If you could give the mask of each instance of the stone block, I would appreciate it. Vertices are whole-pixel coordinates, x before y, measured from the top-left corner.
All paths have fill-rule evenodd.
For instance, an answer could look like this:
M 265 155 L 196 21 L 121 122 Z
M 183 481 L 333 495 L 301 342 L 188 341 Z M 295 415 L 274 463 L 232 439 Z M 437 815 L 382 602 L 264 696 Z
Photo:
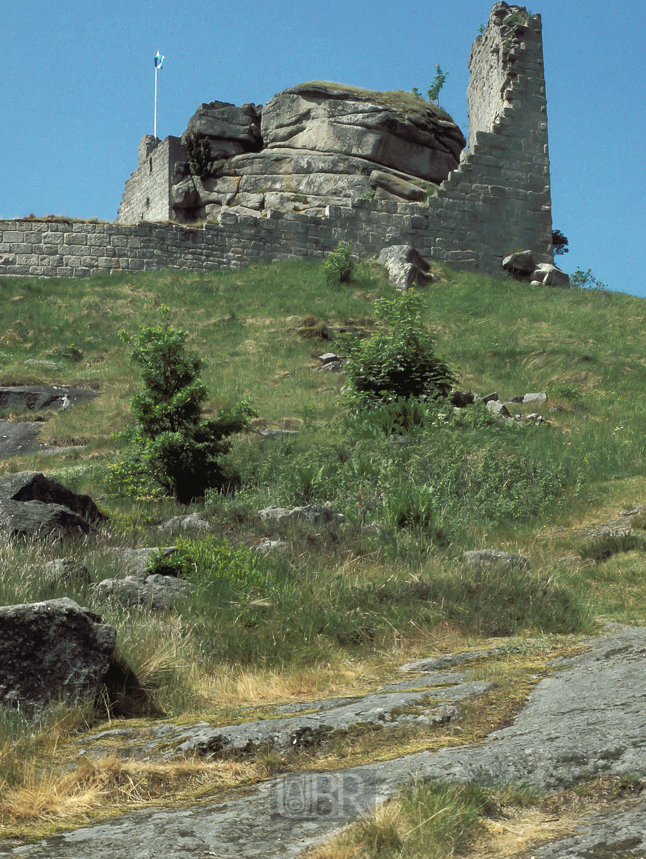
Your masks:
M 86 231 L 80 231 L 73 233 L 66 233 L 64 241 L 65 245 L 72 246 L 88 246 L 88 235 Z
M 2 235 L 2 239 L 3 243 L 24 243 L 24 231 L 8 230 L 4 230 Z

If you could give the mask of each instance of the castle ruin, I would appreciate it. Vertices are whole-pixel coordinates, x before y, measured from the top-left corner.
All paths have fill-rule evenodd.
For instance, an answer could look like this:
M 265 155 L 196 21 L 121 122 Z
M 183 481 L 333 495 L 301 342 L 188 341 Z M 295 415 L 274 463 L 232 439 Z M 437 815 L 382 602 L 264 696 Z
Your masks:
M 550 182 L 541 18 L 520 7 L 496 2 L 484 31 L 473 43 L 470 60 L 468 148 L 453 121 L 430 111 L 403 111 L 379 103 L 358 89 L 305 84 L 279 94 L 260 110 L 251 104 L 239 108 L 219 102 L 200 106 L 183 138 L 169 137 L 162 142 L 146 134 L 140 143 L 138 167 L 128 180 L 116 224 L 34 220 L 0 221 L 0 275 L 82 276 L 115 271 L 234 268 L 293 256 L 321 258 L 344 241 L 352 242 L 354 255 L 367 258 L 388 245 L 410 243 L 426 258 L 489 274 L 500 274 L 502 258 L 517 250 L 530 249 L 537 264 L 553 262 Z M 210 139 L 202 171 L 196 172 L 187 155 L 188 132 L 227 126 Z

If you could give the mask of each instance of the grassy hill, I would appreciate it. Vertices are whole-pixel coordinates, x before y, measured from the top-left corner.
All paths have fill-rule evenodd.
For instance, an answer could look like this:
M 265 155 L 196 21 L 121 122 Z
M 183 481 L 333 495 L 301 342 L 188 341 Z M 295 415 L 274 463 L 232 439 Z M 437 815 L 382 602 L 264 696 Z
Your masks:
M 239 705 L 363 691 L 411 656 L 476 642 L 483 637 L 510 637 L 515 648 L 540 637 L 545 654 L 608 621 L 646 622 L 646 587 L 643 576 L 646 516 L 634 519 L 632 533 L 616 538 L 591 529 L 645 502 L 645 300 L 598 290 L 554 290 L 435 267 L 436 281 L 424 291 L 424 322 L 459 378 L 460 390 L 508 397 L 546 390 L 547 403 L 508 406 L 513 413 L 540 413 L 544 421 L 501 423 L 476 406 L 455 413 L 446 403 L 429 409 L 425 423 L 400 436 L 384 432 L 393 414 L 353 417 L 343 409 L 344 373 L 321 371 L 318 356 L 333 349 L 339 328 L 367 335 L 376 330 L 374 299 L 394 294 L 379 267 L 364 262 L 352 283 L 329 289 L 320 263 L 289 261 L 235 272 L 135 274 L 75 280 L 1 279 L 0 384 L 16 385 L 40 382 L 94 387 L 102 395 L 90 403 L 44 417 L 42 439 L 50 444 L 86 446 L 55 458 L 29 455 L 0 462 L 0 471 L 40 470 L 78 491 L 87 492 L 111 518 L 107 530 L 89 544 L 4 545 L 0 549 L 0 604 L 13 604 L 67 595 L 98 611 L 119 629 L 118 649 L 167 715 L 228 718 Z M 242 488 L 232 497 L 212 493 L 189 509 L 203 511 L 213 528 L 207 538 L 160 534 L 158 524 L 188 510 L 153 494 L 137 498 L 123 496 L 109 469 L 123 458 L 125 442 L 113 434 L 133 423 L 128 404 L 141 385 L 118 332 L 156 323 L 160 305 L 171 307 L 171 323 L 190 332 L 188 347 L 205 359 L 210 413 L 247 397 L 259 415 L 254 426 L 298 430 L 296 434 L 272 439 L 253 433 L 237 437 L 230 458 L 242 474 Z M 172 544 L 192 563 L 196 594 L 176 610 L 159 615 L 100 601 L 90 585 L 47 591 L 39 572 L 44 560 L 73 555 L 88 566 L 94 583 L 117 573 L 112 547 Z M 270 505 L 328 504 L 347 518 L 342 528 L 263 523 L 256 512 Z M 478 574 L 464 564 L 463 551 L 480 547 L 526 555 L 532 570 Z M 527 672 L 536 671 L 535 654 L 519 664 L 512 685 L 492 703 L 498 719 L 508 718 L 527 687 Z M 0 781 L 15 785 L 27 778 L 23 755 L 6 727 Z M 286 549 L 261 558 L 253 548 L 265 538 L 284 540 Z M 59 370 L 25 363 L 28 359 L 55 361 Z M 32 413 L 4 413 L 0 419 L 33 419 Z M 395 753 L 372 746 L 370 755 Z

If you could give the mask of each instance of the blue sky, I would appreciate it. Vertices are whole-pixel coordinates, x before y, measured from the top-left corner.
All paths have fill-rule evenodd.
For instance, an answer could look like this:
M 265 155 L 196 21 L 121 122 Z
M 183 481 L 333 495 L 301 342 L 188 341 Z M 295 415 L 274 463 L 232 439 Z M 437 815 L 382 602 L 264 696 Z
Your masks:
M 427 88 L 437 63 L 450 74 L 440 100 L 467 134 L 466 93 L 470 45 L 492 9 L 490 0 L 240 0 L 183 0 L 113 0 L 101 3 L 91 0 L 1 0 L 0 218 L 53 214 L 115 220 L 125 181 L 136 166 L 138 139 L 153 130 L 154 56 L 158 48 L 167 58 L 159 75 L 158 136 L 180 135 L 199 103 L 216 100 L 262 104 L 282 89 L 307 80 L 327 79 L 381 90 Z M 554 223 L 570 240 L 570 253 L 559 260 L 564 270 L 589 269 L 612 289 L 646 296 L 645 254 L 646 164 L 646 79 L 641 28 L 644 12 L 643 0 L 629 0 L 614 8 L 597 0 L 537 0 L 528 7 L 543 16 Z

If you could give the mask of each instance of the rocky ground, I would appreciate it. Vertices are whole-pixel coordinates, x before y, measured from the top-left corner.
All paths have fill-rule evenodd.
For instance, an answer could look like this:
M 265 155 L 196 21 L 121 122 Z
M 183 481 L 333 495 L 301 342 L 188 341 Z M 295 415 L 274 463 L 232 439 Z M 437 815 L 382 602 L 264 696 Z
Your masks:
M 63 859 L 133 857 L 140 859 L 170 859 L 174 857 L 296 857 L 395 794 L 414 779 L 526 783 L 547 793 L 606 777 L 636 777 L 646 775 L 646 629 L 613 628 L 583 643 L 589 648 L 581 655 L 554 661 L 551 674 L 539 682 L 513 724 L 495 732 L 479 743 L 410 755 L 370 765 L 333 772 L 297 772 L 245 789 L 218 802 L 209 801 L 189 808 L 155 808 L 129 814 L 35 843 L 0 842 L 0 857 Z M 252 754 L 263 743 L 279 748 L 300 743 L 316 744 L 354 724 L 379 724 L 384 730 L 402 723 L 452 719 L 457 702 L 483 694 L 489 683 L 471 680 L 470 661 L 482 654 L 472 653 L 422 660 L 403 667 L 402 680 L 364 697 L 309 702 L 307 712 L 292 704 L 273 718 L 257 720 L 249 710 L 249 720 L 237 725 L 214 728 L 205 723 L 186 725 L 160 723 L 142 730 L 120 729 L 121 754 L 165 758 L 190 754 L 217 757 L 234 748 L 238 754 Z M 518 840 L 518 850 L 503 855 L 540 859 L 612 859 L 643 856 L 646 851 L 646 800 L 636 796 L 616 803 L 610 809 L 572 821 L 565 836 L 558 816 L 545 824 L 531 842 Z M 112 731 L 79 741 L 79 754 L 101 756 Z

